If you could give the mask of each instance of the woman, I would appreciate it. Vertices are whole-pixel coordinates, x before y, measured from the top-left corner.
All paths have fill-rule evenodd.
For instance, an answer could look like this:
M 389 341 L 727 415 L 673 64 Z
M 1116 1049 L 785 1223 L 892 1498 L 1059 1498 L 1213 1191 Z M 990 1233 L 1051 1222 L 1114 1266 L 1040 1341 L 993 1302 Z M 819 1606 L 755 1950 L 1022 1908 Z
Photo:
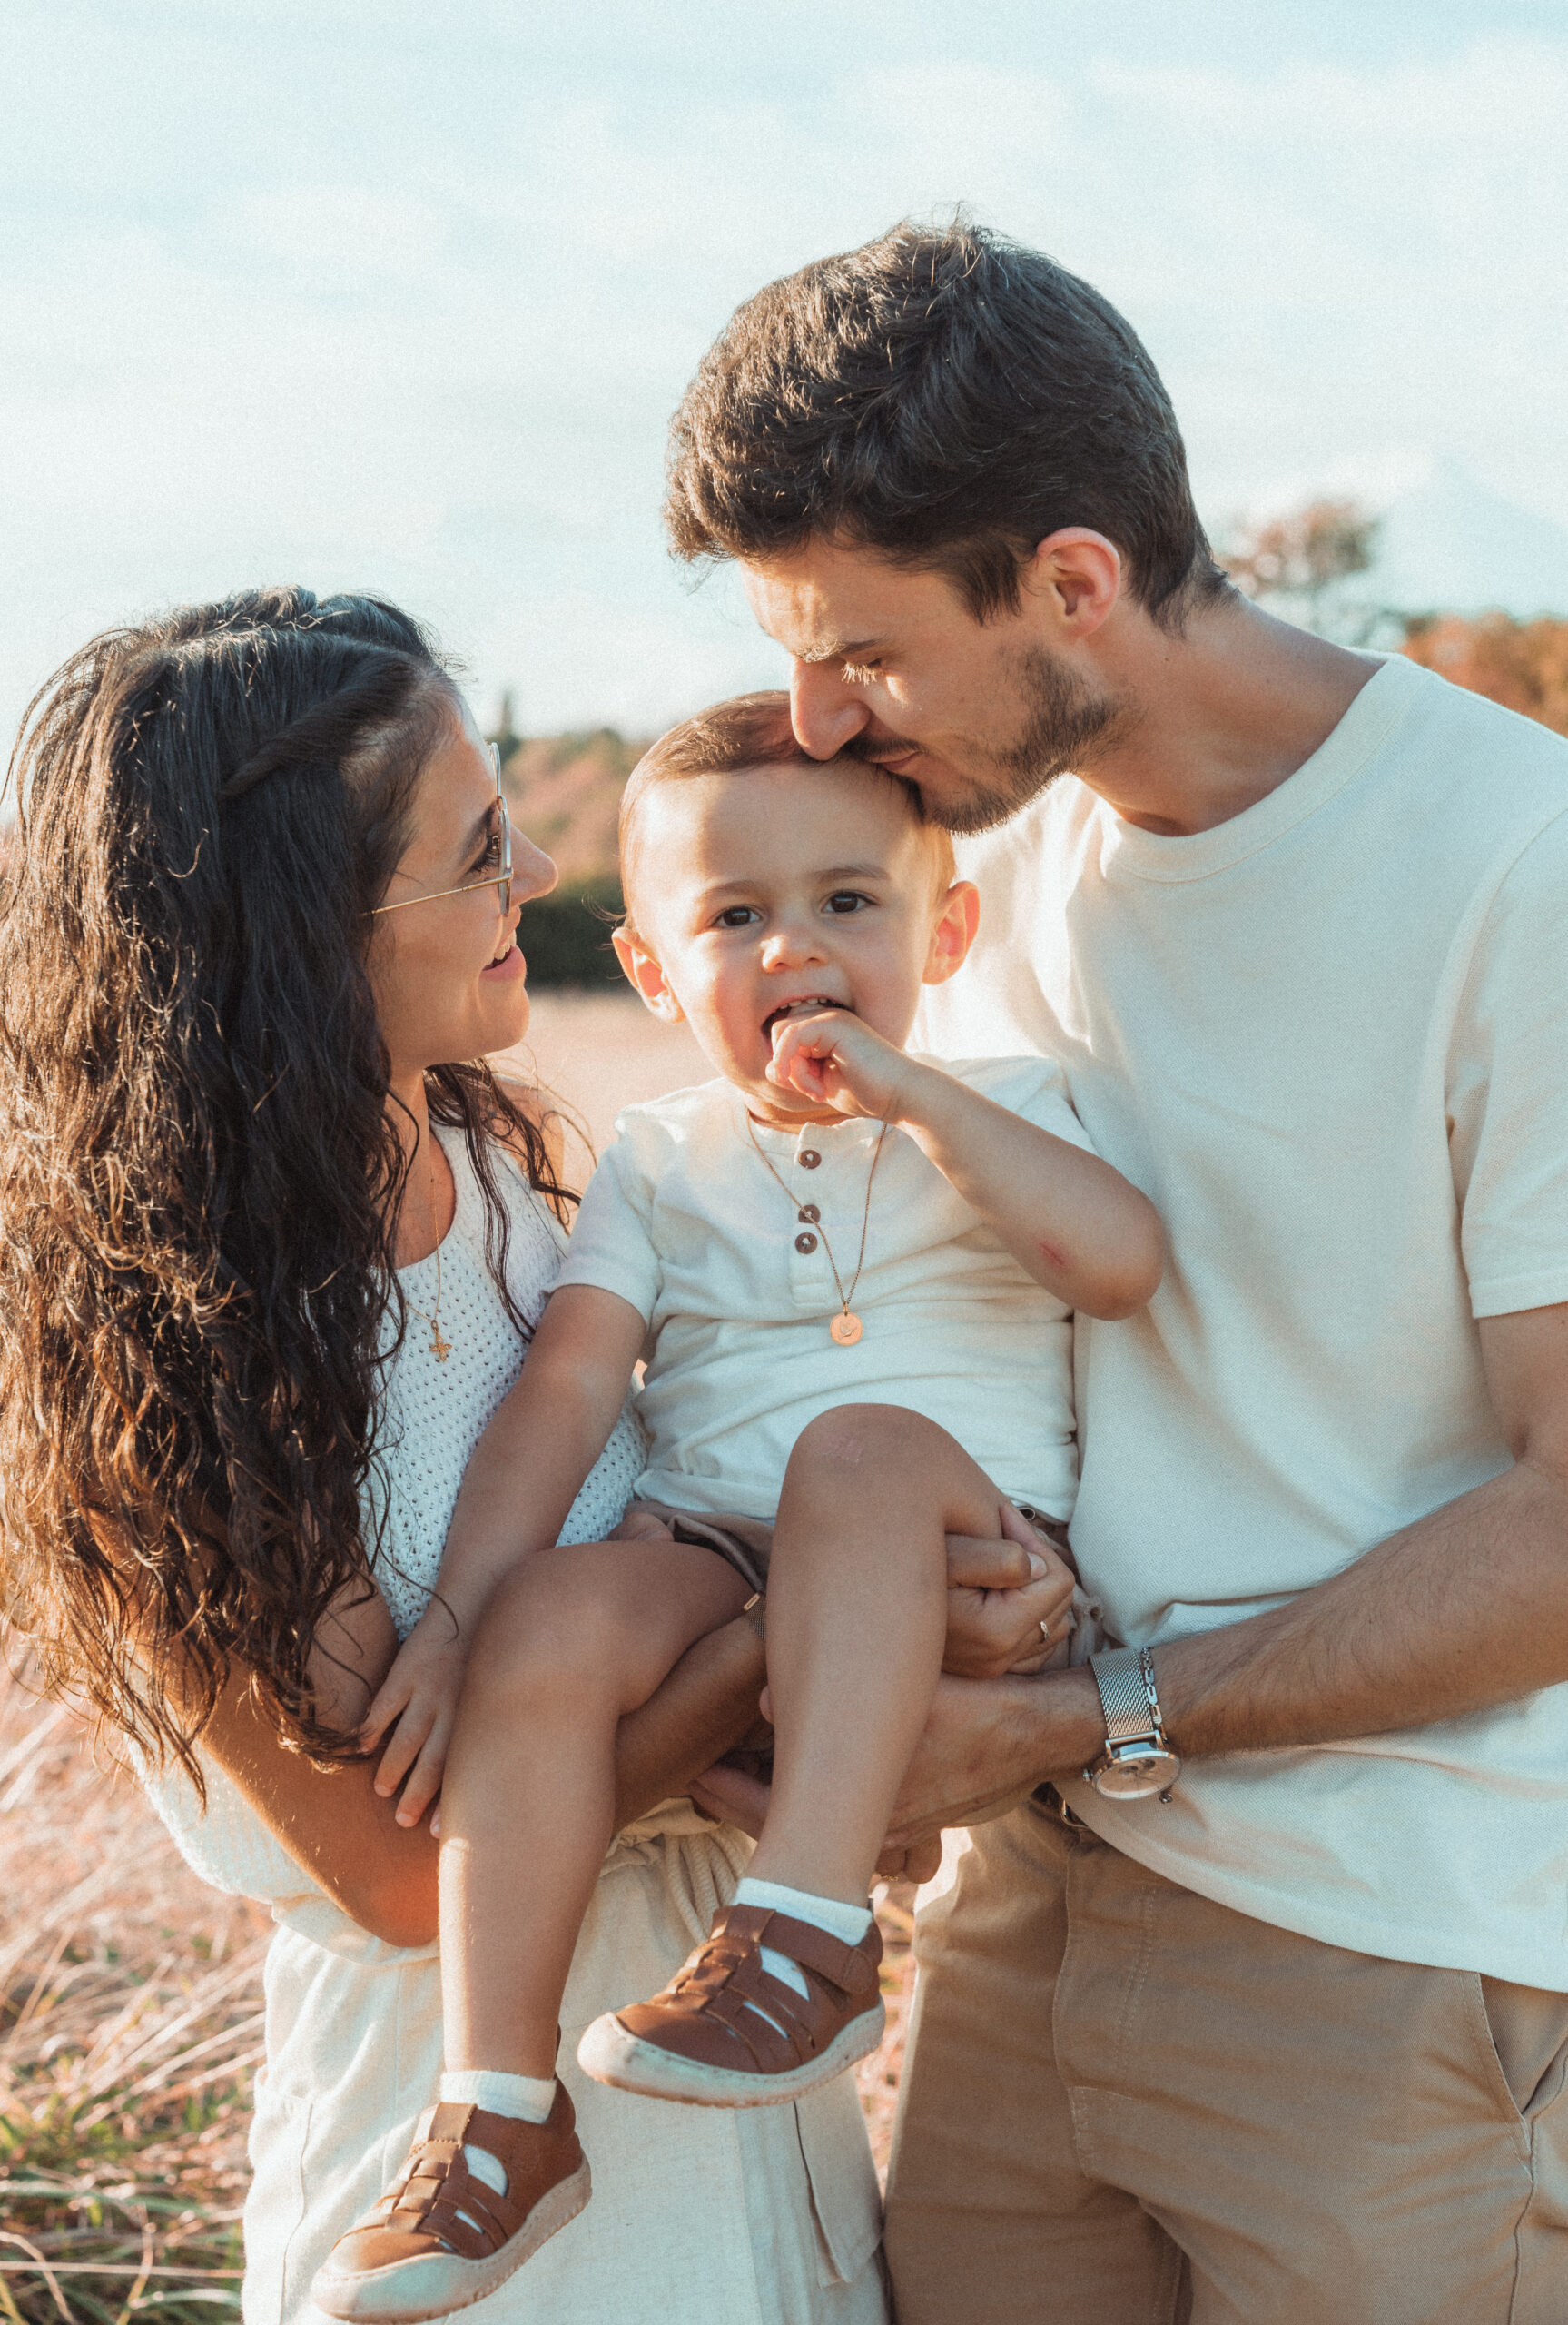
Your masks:
M 318 2261 L 380 2192 L 439 2072 L 434 1840 L 399 1826 L 353 1740 L 372 1689 L 427 1600 L 467 1452 L 516 1372 L 559 1255 L 566 1201 L 537 1102 L 473 1062 L 519 1040 L 528 1024 L 523 965 L 512 941 L 521 898 L 553 885 L 553 866 L 508 831 L 491 757 L 421 630 L 390 606 L 285 590 L 253 593 L 94 640 L 35 704 L 17 759 L 20 820 L 0 948 L 0 1494 L 13 1617 L 57 1686 L 83 1696 L 124 1738 L 186 1855 L 217 1885 L 267 1899 L 281 1926 L 268 1961 L 268 2046 L 252 2134 L 244 2315 L 256 2325 L 301 2318 Z M 882 2319 L 874 2179 L 847 2080 L 793 2111 L 672 2111 L 582 2082 L 572 2064 L 581 2025 L 667 1978 L 738 1877 L 748 1844 L 670 1798 L 746 1730 L 761 1678 L 759 1641 L 744 1622 L 703 1641 L 620 1736 L 616 1842 L 606 1861 L 567 1993 L 562 2072 L 591 2132 L 597 2201 L 475 2320 L 862 2325 Z M 609 1532 L 642 1458 L 625 1421 L 575 1508 L 567 1539 Z

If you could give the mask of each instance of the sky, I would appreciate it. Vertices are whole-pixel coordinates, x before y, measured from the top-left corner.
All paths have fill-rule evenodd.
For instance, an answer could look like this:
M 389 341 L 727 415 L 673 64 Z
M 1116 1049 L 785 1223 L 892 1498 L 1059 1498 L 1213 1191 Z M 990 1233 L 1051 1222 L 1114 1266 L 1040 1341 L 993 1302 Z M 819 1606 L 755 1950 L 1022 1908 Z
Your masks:
M 1210 529 L 1319 489 L 1385 497 L 1432 458 L 1460 463 L 1492 492 L 1568 524 L 1568 12 L 1560 0 L 1125 1 L 1092 11 L 1062 0 L 4 0 L 0 26 L 0 722 L 10 735 L 33 688 L 95 628 L 158 606 L 274 579 L 390 594 L 436 627 L 488 718 L 507 686 L 523 732 L 608 724 L 646 734 L 719 694 L 782 678 L 782 657 L 754 631 L 731 573 L 694 583 L 665 553 L 658 512 L 666 424 L 702 351 L 740 300 L 781 272 L 955 203 L 1088 276 L 1133 321 L 1169 382 Z

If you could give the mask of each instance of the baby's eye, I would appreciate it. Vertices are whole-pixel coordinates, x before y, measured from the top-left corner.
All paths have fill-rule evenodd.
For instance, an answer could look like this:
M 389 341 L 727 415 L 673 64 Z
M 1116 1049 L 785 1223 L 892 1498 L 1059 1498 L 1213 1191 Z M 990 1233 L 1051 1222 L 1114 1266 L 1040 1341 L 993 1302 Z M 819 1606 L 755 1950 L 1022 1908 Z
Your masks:
M 755 908 L 743 905 L 726 907 L 716 915 L 715 926 L 726 929 L 737 929 L 749 925 L 759 917 Z
M 856 913 L 871 904 L 872 900 L 860 892 L 842 890 L 833 893 L 826 899 L 824 910 L 837 916 L 844 916 Z

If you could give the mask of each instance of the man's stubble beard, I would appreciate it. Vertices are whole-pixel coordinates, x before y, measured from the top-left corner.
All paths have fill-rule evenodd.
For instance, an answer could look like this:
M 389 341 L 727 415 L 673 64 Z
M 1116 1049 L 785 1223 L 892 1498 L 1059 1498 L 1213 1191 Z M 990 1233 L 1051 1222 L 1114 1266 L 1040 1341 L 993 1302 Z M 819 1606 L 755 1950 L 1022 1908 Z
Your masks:
M 958 835 L 980 833 L 1003 824 L 1033 801 L 1061 775 L 1085 767 L 1112 733 L 1124 732 L 1132 714 L 1117 698 L 1095 695 L 1078 675 L 1037 646 L 1024 648 L 1009 658 L 1026 722 L 1016 741 L 1000 749 L 977 748 L 977 757 L 998 782 L 974 781 L 965 798 L 944 803 L 926 796 L 926 812 L 933 822 Z

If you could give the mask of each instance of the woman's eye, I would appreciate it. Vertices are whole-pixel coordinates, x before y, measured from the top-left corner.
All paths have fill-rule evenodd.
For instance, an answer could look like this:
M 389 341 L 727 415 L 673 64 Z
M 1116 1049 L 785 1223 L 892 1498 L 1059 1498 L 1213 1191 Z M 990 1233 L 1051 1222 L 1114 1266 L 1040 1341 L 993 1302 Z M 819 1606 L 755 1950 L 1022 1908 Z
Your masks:
M 835 915 L 843 916 L 855 913 L 870 904 L 871 900 L 862 893 L 852 891 L 837 891 L 826 899 L 825 910 Z
M 851 685 L 870 683 L 875 678 L 882 667 L 880 659 L 873 658 L 863 662 L 844 665 L 843 673 L 844 682 Z

